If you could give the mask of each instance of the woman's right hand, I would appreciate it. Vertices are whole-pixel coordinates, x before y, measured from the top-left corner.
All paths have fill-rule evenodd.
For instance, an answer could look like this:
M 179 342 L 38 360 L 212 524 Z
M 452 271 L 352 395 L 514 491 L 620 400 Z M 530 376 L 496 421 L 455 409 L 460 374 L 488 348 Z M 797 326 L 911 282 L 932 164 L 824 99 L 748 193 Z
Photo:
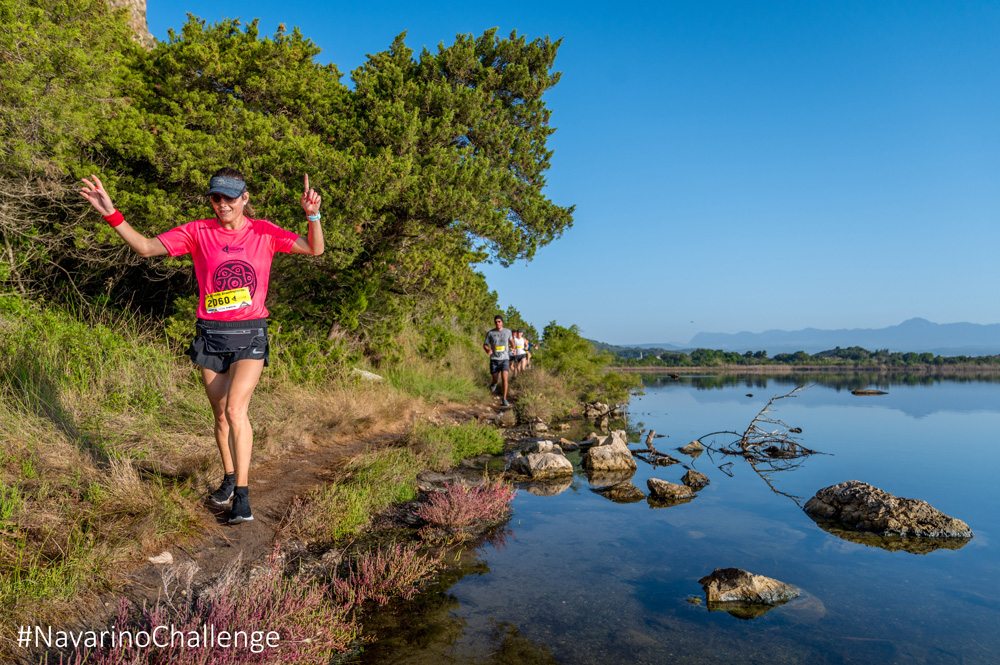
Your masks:
M 109 195 L 104 188 L 99 178 L 95 175 L 91 175 L 93 182 L 86 178 L 82 178 L 85 185 L 80 191 L 81 195 L 89 201 L 94 208 L 104 216 L 112 215 L 116 210 Z

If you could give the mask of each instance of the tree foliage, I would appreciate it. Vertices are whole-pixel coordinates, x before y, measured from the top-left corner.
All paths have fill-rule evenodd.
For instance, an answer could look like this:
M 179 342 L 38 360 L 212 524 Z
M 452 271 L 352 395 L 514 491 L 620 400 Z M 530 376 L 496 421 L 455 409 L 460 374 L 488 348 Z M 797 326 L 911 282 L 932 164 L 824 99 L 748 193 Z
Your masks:
M 416 54 L 405 45 L 405 32 L 351 73 L 348 86 L 336 66 L 318 64 L 319 48 L 297 29 L 262 36 L 258 23 L 225 20 L 213 25 L 194 17 L 147 52 L 130 37 L 124 13 L 108 10 L 100 0 L 0 0 L 0 55 L 6 67 L 0 81 L 0 131 L 4 140 L 0 179 L 0 279 L 23 293 L 108 299 L 160 315 L 188 312 L 193 285 L 189 258 L 145 260 L 133 255 L 76 194 L 80 176 L 99 173 L 117 205 L 136 228 L 150 237 L 188 220 L 211 215 L 203 196 L 209 174 L 224 164 L 245 172 L 257 215 L 304 234 L 307 226 L 298 205 L 303 172 L 321 193 L 328 252 L 317 258 L 277 257 L 269 306 L 275 316 L 322 332 L 351 331 L 378 357 L 406 322 L 449 321 L 480 328 L 496 308 L 496 298 L 474 266 L 482 261 L 528 259 L 572 224 L 572 208 L 556 205 L 543 194 L 551 155 L 546 143 L 553 130 L 543 96 L 560 78 L 552 69 L 559 42 L 510 34 L 457 35 L 454 43 Z

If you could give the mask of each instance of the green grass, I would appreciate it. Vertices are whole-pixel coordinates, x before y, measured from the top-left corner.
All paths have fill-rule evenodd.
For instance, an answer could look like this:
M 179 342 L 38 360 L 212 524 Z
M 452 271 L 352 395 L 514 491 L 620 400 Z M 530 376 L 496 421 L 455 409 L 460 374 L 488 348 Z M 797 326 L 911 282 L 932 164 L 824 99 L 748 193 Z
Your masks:
M 408 394 L 433 402 L 463 402 L 472 400 L 485 394 L 485 386 L 475 383 L 472 379 L 443 372 L 422 362 L 416 362 L 387 372 L 386 377 L 391 385 Z
M 494 427 L 471 422 L 467 424 L 440 426 L 425 425 L 416 427 L 411 434 L 411 439 L 415 448 L 431 469 L 442 471 L 456 465 L 462 460 L 485 453 L 498 454 L 503 451 L 504 441 L 502 434 Z
M 327 544 L 355 534 L 368 524 L 372 515 L 393 504 L 415 498 L 415 478 L 424 466 L 415 454 L 406 449 L 387 449 L 366 454 L 346 465 L 342 480 L 311 492 L 304 505 L 293 508 L 291 520 L 293 531 L 310 540 Z

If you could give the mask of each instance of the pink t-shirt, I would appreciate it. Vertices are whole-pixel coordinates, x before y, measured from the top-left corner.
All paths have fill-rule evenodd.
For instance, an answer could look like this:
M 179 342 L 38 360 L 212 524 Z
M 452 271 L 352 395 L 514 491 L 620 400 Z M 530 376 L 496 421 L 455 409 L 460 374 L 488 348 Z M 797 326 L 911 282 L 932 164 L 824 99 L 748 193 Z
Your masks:
M 250 219 L 238 230 L 225 230 L 215 218 L 191 221 L 158 236 L 171 257 L 192 253 L 200 295 L 197 316 L 202 319 L 222 321 L 235 321 L 265 318 L 269 315 L 265 305 L 273 255 L 277 252 L 289 252 L 299 235 L 283 229 L 268 221 Z

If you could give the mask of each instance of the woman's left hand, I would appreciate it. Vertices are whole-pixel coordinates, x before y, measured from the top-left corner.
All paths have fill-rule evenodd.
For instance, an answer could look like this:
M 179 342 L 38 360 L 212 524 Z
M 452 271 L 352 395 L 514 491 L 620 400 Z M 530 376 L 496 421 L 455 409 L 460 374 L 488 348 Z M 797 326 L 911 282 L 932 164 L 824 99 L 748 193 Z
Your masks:
M 321 197 L 316 191 L 310 188 L 308 175 L 306 174 L 304 178 L 304 192 L 301 201 L 301 205 L 307 216 L 318 214 L 321 202 Z

